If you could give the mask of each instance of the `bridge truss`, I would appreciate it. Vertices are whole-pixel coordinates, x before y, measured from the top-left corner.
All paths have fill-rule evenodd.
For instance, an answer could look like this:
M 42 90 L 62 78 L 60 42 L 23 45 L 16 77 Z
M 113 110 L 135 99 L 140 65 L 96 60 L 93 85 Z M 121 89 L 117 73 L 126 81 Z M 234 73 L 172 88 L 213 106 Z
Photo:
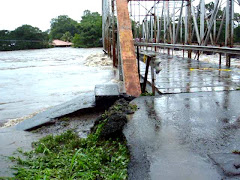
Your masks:
M 234 17 L 234 9 L 240 8 L 239 7 L 240 2 L 234 2 L 234 0 L 213 0 L 214 2 L 207 9 L 205 6 L 205 0 L 198 0 L 194 1 L 190 0 L 107 0 L 103 0 L 103 42 L 104 48 L 113 59 L 113 65 L 119 69 L 120 79 L 124 80 L 126 92 L 137 97 L 141 92 L 139 85 L 139 78 L 137 70 L 134 43 L 135 41 L 135 46 L 142 46 L 154 47 L 155 52 L 159 48 L 177 47 L 180 45 L 189 45 L 185 46 L 188 53 L 188 58 L 192 58 L 192 49 L 188 46 L 214 46 L 219 50 L 218 46 L 234 47 L 234 28 L 237 24 L 237 20 Z M 231 54 L 226 54 L 226 66 L 230 66 Z M 200 54 L 203 51 L 198 51 L 198 59 Z M 184 51 L 184 46 L 182 48 Z

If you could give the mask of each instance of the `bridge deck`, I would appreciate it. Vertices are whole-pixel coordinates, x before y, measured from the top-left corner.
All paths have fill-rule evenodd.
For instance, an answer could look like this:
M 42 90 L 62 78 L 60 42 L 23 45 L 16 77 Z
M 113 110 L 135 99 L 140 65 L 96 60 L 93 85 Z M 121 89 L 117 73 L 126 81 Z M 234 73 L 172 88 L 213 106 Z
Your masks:
M 180 57 L 175 56 L 171 56 L 164 54 L 158 54 L 157 58 L 162 60 L 161 66 L 163 71 L 156 75 L 155 86 L 163 93 L 176 93 L 191 92 L 214 91 L 235 90 L 240 87 L 240 69 L 235 68 L 227 68 L 222 66 L 220 69 L 218 65 L 189 59 L 185 59 Z M 144 75 L 145 69 L 145 64 L 141 62 L 141 75 Z M 148 79 L 151 83 L 151 78 L 150 73 Z

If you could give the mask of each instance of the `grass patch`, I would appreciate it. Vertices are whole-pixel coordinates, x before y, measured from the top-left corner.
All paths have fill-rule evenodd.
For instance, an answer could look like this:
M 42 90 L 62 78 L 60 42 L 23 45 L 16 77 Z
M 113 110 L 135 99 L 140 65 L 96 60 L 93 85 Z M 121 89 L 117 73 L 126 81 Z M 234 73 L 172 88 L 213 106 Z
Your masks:
M 99 135 L 106 120 L 98 124 L 96 131 L 88 136 L 88 138 L 84 139 L 79 138 L 77 134 L 72 131 L 68 131 L 60 135 L 55 136 L 49 135 L 41 139 L 33 144 L 34 149 L 29 152 L 22 152 L 20 149 L 20 156 L 24 155 L 24 158 L 16 157 L 9 158 L 18 164 L 12 168 L 16 170 L 14 179 L 26 179 L 30 180 L 41 179 L 57 179 L 61 180 L 82 179 L 87 180 L 94 179 L 127 179 L 127 168 L 129 160 L 129 153 L 125 141 L 123 142 L 119 140 L 100 140 Z
M 144 92 L 146 93 L 143 93 L 139 96 L 154 96 L 154 94 L 149 92 Z
M 61 121 L 70 121 L 70 118 L 68 117 L 64 117 L 59 120 Z

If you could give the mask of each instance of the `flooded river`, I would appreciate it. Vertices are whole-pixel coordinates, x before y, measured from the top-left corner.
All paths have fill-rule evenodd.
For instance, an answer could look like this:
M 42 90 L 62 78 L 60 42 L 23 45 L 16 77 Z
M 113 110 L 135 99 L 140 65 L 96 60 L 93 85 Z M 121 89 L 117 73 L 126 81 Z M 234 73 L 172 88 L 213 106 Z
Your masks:
M 30 50 L 7 52 L 0 52 L 0 126 L 5 122 L 11 119 L 19 118 L 22 120 L 49 107 L 57 105 L 76 97 L 82 93 L 93 91 L 96 84 L 107 83 L 111 82 L 114 76 L 111 66 L 106 66 L 107 64 L 101 61 L 102 48 L 85 49 L 65 48 L 51 48 L 53 49 Z M 237 70 L 221 71 L 218 68 L 218 55 L 202 55 L 200 58 L 201 64 L 197 61 L 189 61 L 182 59 L 182 51 L 175 51 L 173 57 L 166 56 L 166 54 L 161 56 L 162 63 L 161 65 L 163 70 L 156 77 L 156 86 L 162 93 L 197 92 L 201 91 L 230 90 L 235 89 L 239 87 L 239 68 Z M 239 66 L 240 60 L 236 58 L 231 61 L 233 69 Z
M 94 90 L 95 83 L 96 84 L 106 83 L 111 81 L 113 77 L 113 73 L 110 66 L 106 67 L 95 67 L 83 65 L 87 57 L 94 54 L 102 54 L 102 48 L 83 49 L 67 48 L 51 48 L 53 49 L 30 50 L 7 52 L 0 52 L 0 125 L 9 120 L 12 119 L 25 117 L 37 112 L 41 111 L 52 106 L 54 106 L 71 99 L 82 93 L 86 93 Z

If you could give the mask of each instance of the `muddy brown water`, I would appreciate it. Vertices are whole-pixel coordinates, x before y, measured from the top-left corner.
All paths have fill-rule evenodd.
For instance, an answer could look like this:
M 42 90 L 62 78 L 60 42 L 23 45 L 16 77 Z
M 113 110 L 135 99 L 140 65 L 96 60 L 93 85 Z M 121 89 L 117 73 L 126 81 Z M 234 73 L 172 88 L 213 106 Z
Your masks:
M 96 84 L 108 83 L 111 81 L 113 73 L 110 66 L 106 68 L 84 66 L 84 63 L 87 57 L 94 54 L 102 54 L 102 48 L 81 49 L 71 48 L 53 48 L 51 49 L 31 50 L 27 50 L 7 52 L 0 52 L 0 124 L 9 120 L 28 116 L 35 112 L 57 105 L 76 97 L 82 93 L 87 93 L 93 91 Z

